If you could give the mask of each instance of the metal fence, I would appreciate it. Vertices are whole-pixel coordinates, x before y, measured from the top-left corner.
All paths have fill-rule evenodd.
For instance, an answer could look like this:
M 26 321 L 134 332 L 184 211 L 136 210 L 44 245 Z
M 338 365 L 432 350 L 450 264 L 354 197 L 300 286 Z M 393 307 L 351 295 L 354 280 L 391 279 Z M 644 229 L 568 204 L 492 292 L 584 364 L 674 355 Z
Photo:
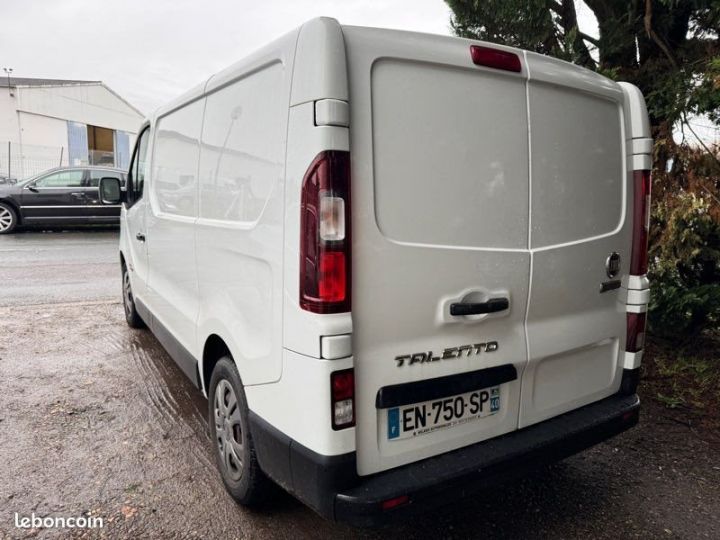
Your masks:
M 0 143 L 0 183 L 13 183 L 40 173 L 48 169 L 68 164 L 67 149 L 63 147 L 58 147 L 22 144 L 4 141 Z

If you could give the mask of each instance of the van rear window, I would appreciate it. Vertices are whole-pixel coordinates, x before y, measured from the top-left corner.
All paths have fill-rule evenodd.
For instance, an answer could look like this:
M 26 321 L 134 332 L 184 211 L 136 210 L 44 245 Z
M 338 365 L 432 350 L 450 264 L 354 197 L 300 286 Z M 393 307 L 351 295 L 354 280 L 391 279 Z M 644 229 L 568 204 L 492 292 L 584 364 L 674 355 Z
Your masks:
M 555 245 L 594 237 L 613 232 L 619 225 L 622 215 L 624 177 L 623 162 L 623 141 L 619 103 L 578 91 L 532 81 L 529 86 L 532 163 L 532 222 L 531 243 L 533 248 Z
M 378 226 L 385 236 L 396 241 L 431 245 L 527 249 L 528 191 L 528 146 L 525 81 L 520 76 L 481 69 L 468 69 L 424 63 L 388 59 L 375 62 L 372 73 L 372 116 L 375 207 Z

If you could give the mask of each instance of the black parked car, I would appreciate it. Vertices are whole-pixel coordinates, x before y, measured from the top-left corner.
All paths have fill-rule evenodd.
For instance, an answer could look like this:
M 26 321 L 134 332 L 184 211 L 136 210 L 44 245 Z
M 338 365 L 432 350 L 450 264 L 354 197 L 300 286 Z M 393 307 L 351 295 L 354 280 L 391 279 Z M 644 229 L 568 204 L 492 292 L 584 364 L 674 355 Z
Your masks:
M 15 184 L 17 181 L 17 179 L 10 177 L 0 173 L 0 184 Z
M 28 225 L 74 225 L 97 224 L 119 224 L 120 205 L 113 206 L 103 205 L 99 199 L 98 184 L 102 177 L 117 177 L 124 187 L 126 180 L 126 173 L 119 169 L 103 167 L 85 166 L 87 167 L 65 167 L 53 169 L 13 185 L 0 185 L 0 234 L 11 233 L 17 226 Z

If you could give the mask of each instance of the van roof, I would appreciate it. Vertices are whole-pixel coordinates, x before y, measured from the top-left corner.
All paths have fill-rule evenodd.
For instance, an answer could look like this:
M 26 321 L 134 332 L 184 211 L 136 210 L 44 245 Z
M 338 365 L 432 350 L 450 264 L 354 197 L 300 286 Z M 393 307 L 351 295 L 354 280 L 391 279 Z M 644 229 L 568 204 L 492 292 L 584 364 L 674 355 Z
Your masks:
M 356 36 L 373 41 L 380 39 L 389 43 L 413 41 L 419 48 L 426 49 L 431 61 L 435 47 L 450 43 L 483 44 L 499 49 L 515 52 L 527 61 L 533 59 L 534 69 L 530 70 L 527 78 L 544 80 L 546 74 L 555 82 L 562 79 L 563 84 L 574 88 L 616 98 L 622 93 L 618 83 L 592 71 L 559 59 L 507 46 L 459 37 L 402 30 L 346 25 L 341 25 L 335 18 L 319 17 L 308 21 L 301 26 L 278 38 L 202 82 L 156 110 L 149 118 L 153 121 L 184 105 L 196 100 L 211 91 L 221 87 L 244 74 L 269 62 L 278 56 L 302 55 L 301 33 L 303 43 L 308 42 L 312 51 L 308 51 L 309 60 L 302 65 L 317 72 L 312 76 L 304 77 L 304 81 L 314 85 L 332 85 L 332 78 L 327 76 L 326 66 L 344 62 L 343 45 L 341 30 L 345 29 L 353 32 Z M 297 90 L 293 87 L 292 105 L 306 101 L 309 94 L 305 89 Z M 347 100 L 347 89 L 333 88 L 325 92 L 327 97 Z M 326 58 L 317 58 L 322 53 Z
M 293 53 L 301 26 L 278 38 L 224 69 L 216 73 L 156 110 L 149 117 L 153 122 L 157 119 L 182 106 L 198 99 L 206 94 L 208 90 L 220 87 L 248 72 L 254 65 L 261 66 L 281 51 Z

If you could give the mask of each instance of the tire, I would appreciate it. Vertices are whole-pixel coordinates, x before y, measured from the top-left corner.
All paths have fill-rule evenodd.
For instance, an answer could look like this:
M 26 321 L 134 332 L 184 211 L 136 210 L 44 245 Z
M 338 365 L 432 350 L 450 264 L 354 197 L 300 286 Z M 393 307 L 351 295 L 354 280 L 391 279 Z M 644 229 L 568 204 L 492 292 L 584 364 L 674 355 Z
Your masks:
M 123 303 L 124 311 L 127 324 L 132 328 L 139 329 L 145 327 L 145 323 L 140 316 L 137 311 L 132 291 L 129 273 L 127 266 L 123 263 L 121 267 L 122 271 Z
M 13 232 L 17 226 L 18 222 L 18 217 L 14 208 L 8 204 L 0 202 L 0 234 L 9 234 Z
M 228 355 L 219 360 L 214 369 L 210 381 L 208 407 L 210 434 L 217 465 L 226 489 L 237 502 L 244 506 L 256 506 L 266 500 L 272 489 L 272 483 L 262 471 L 259 465 L 249 424 L 248 408 L 242 384 L 233 359 Z

